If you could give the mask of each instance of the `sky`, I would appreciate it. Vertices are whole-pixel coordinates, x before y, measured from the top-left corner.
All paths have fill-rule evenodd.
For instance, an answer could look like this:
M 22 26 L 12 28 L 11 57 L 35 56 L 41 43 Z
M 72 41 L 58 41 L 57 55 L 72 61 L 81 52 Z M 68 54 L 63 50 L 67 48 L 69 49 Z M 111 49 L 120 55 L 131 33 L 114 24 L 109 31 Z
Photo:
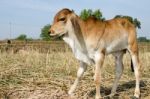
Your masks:
M 29 37 L 35 38 L 39 38 L 40 36 L 41 30 L 45 25 L 50 24 L 51 24 L 56 13 L 60 10 L 64 8 L 67 8 L 72 9 L 79 15 L 80 12 L 84 9 L 91 9 L 93 10 L 100 9 L 106 19 L 112 19 L 114 16 L 119 15 L 126 15 L 134 17 L 132 18 L 137 18 L 141 23 L 141 29 L 137 29 L 137 33 L 138 37 L 141 36 L 145 36 L 150 39 L 150 0 L 0 0 L 0 40 L 12 38 L 15 38 L 21 34 L 25 34 Z

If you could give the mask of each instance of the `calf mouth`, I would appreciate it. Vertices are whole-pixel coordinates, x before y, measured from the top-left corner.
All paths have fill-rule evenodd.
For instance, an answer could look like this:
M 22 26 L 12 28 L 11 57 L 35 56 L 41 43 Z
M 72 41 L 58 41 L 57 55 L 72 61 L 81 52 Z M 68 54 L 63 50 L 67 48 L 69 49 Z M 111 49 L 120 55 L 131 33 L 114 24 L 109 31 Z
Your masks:
M 60 38 L 62 38 L 66 36 L 68 34 L 66 33 L 60 33 L 62 34 L 58 34 L 52 35 L 53 34 L 49 35 L 53 41 L 54 40 Z

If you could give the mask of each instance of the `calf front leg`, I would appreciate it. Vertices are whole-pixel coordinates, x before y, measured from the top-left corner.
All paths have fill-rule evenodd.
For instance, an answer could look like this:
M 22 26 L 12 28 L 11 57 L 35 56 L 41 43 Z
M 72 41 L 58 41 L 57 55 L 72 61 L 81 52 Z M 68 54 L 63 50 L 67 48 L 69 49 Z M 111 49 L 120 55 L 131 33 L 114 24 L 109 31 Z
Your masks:
M 74 82 L 74 84 L 73 84 L 68 92 L 69 95 L 72 95 L 76 88 L 80 80 L 80 79 L 86 70 L 87 68 L 87 64 L 81 61 L 80 62 L 80 66 L 77 72 L 77 77 Z
M 94 80 L 96 88 L 96 94 L 95 98 L 98 99 L 100 99 L 101 98 L 100 89 L 101 73 L 101 68 L 103 64 L 104 58 L 104 54 L 102 53 L 97 53 L 95 56 L 95 64 L 96 62 L 95 67 L 95 71 Z

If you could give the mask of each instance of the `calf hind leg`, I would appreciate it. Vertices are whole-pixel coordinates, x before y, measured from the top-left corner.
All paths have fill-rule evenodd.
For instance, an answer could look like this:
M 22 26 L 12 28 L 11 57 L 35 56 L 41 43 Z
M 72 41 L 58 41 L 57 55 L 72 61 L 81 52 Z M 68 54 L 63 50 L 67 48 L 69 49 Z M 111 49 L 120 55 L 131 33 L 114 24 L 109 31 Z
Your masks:
M 119 52 L 115 54 L 114 53 L 115 59 L 116 71 L 114 83 L 112 88 L 111 93 L 113 96 L 116 92 L 116 90 L 118 86 L 118 83 L 122 75 L 123 71 L 123 64 L 122 60 L 124 52 Z
M 139 60 L 138 51 L 137 43 L 136 42 L 131 45 L 130 46 L 128 49 L 130 53 L 133 64 L 133 67 L 136 80 L 136 83 L 134 95 L 135 98 L 139 98 L 140 96 L 140 64 Z
M 134 72 L 136 80 L 136 84 L 135 88 L 134 97 L 139 98 L 140 96 L 140 74 L 139 69 L 140 71 L 140 66 L 138 56 L 137 54 L 131 54 L 131 57 L 133 62 Z

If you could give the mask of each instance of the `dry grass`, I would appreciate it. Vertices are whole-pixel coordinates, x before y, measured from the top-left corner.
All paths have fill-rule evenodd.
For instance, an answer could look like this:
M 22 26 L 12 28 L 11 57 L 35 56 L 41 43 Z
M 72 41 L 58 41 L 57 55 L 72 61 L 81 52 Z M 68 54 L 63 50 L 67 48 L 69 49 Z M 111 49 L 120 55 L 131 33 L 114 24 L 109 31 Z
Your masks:
M 25 51 L 23 50 L 18 53 L 14 54 L 10 52 L 11 53 L 4 52 L 0 53 L 0 99 L 69 99 L 71 98 L 67 96 L 67 92 L 69 88 L 73 82 L 76 76 L 76 72 L 79 64 L 70 51 L 66 52 L 57 52 L 39 53 L 39 52 L 35 50 Z M 134 75 L 131 71 L 130 66 L 130 58 L 128 54 L 127 53 L 124 57 L 124 67 L 125 67 L 123 76 L 122 76 L 119 87 L 117 91 L 119 93 L 114 97 L 119 97 L 119 99 L 128 99 L 133 95 L 134 91 L 135 83 L 135 79 Z M 94 99 L 95 91 L 95 87 L 93 81 L 93 66 L 89 66 L 87 71 L 81 81 L 76 91 L 73 99 Z M 140 57 L 143 68 L 142 69 L 141 91 L 141 95 L 142 99 L 149 99 L 150 95 L 150 60 L 149 62 L 150 56 L 150 52 L 140 52 Z M 102 88 L 101 92 L 104 97 L 108 96 L 110 93 L 111 88 L 114 78 L 114 59 L 111 55 L 106 57 L 103 68 L 102 78 L 102 82 L 101 86 Z

